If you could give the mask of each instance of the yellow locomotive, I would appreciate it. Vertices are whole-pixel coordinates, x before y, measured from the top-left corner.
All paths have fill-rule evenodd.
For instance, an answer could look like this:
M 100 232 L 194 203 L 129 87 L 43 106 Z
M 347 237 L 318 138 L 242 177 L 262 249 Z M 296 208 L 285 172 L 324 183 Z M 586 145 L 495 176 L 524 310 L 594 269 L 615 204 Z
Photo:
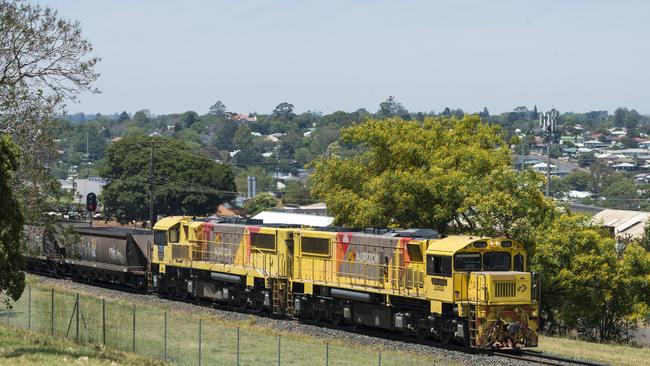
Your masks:
M 395 230 L 358 230 L 346 228 L 310 228 L 251 225 L 205 220 L 177 216 L 162 219 L 154 226 L 154 245 L 152 255 L 152 288 L 162 295 L 201 299 L 252 310 L 339 324 L 360 325 L 402 332 L 423 339 L 434 337 L 444 343 L 455 340 L 475 348 L 515 348 L 536 346 L 538 337 L 539 285 L 535 275 L 526 271 L 526 252 L 522 246 L 508 239 L 465 236 L 439 237 L 435 231 L 427 229 Z

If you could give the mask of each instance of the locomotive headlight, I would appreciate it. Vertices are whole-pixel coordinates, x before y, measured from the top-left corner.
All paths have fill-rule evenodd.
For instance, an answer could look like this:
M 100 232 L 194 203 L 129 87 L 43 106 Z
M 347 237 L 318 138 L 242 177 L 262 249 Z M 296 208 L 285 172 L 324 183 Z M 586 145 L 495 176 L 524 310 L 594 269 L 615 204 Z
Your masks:
M 533 311 L 532 309 L 531 316 L 533 318 L 537 318 L 539 316 L 539 312 L 538 309 L 534 309 Z

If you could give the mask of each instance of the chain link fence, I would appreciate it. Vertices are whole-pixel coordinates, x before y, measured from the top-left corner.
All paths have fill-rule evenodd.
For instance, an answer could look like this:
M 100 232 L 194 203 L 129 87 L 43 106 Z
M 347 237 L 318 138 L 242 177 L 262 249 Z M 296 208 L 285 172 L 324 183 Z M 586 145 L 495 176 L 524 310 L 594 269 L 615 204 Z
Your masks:
M 248 328 L 225 325 L 223 321 L 209 318 L 201 318 L 188 313 L 171 311 L 149 306 L 139 306 L 120 301 L 110 301 L 92 296 L 86 296 L 59 290 L 28 286 L 22 297 L 9 308 L 0 309 L 0 322 L 10 326 L 19 327 L 57 337 L 63 337 L 81 344 L 100 344 L 110 348 L 139 354 L 181 365 L 336 365 L 432 365 L 435 361 L 430 357 L 391 351 L 383 351 L 367 347 L 324 343 L 319 343 L 311 337 L 274 335 Z

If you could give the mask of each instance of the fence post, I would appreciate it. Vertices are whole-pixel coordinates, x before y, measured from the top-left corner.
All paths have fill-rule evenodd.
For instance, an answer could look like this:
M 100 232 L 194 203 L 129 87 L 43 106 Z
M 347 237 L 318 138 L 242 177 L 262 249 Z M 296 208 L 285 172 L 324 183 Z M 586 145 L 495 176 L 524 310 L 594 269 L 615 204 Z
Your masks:
M 77 344 L 79 341 L 79 325 L 80 327 L 79 321 L 79 317 L 80 309 L 79 304 L 80 306 L 79 297 L 79 293 L 77 293 L 76 296 L 76 308 L 75 306 L 76 314 L 76 340 Z
M 382 352 L 383 351 L 379 350 L 378 359 L 378 366 L 381 366 L 382 356 Z
M 54 314 L 54 305 L 55 301 L 54 296 L 54 288 L 52 288 L 51 291 L 51 334 L 53 337 L 55 333 Z
M 240 329 L 241 328 L 237 327 L 237 343 L 236 341 L 237 349 L 237 366 L 240 366 Z
M 198 358 L 198 365 L 201 366 L 201 351 L 202 346 L 201 348 L 202 339 L 201 341 L 202 331 L 202 321 L 203 320 L 199 319 L 198 336 L 198 353 L 199 351 Z
M 164 360 L 166 363 L 167 359 L 167 311 L 165 311 L 164 314 Z
M 132 325 L 133 323 L 132 330 L 133 330 L 132 337 L 132 352 L 135 353 L 136 347 L 136 306 L 137 305 L 133 304 L 133 310 L 132 314 L 133 320 Z
M 329 343 L 326 343 L 326 349 L 325 362 L 325 366 L 328 366 L 329 362 Z
M 31 313 L 32 295 L 32 289 L 31 285 L 29 285 L 28 290 L 28 330 L 31 330 Z
M 105 347 L 106 343 L 106 328 L 105 309 L 105 300 L 106 299 L 102 298 L 102 343 Z
M 278 366 L 282 365 L 281 364 L 281 337 L 282 336 L 278 335 Z

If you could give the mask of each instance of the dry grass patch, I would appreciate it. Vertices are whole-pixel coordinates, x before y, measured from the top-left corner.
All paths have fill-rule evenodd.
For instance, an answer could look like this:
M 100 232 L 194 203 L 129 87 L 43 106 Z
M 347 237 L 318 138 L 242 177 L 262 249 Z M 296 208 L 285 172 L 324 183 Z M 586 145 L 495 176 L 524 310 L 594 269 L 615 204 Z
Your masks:
M 617 365 L 625 365 L 638 366 L 650 363 L 650 348 L 637 348 L 629 346 L 613 344 L 602 344 L 557 337 L 540 336 L 539 345 L 538 350 L 554 354 L 564 357 L 570 357 L 603 363 Z

